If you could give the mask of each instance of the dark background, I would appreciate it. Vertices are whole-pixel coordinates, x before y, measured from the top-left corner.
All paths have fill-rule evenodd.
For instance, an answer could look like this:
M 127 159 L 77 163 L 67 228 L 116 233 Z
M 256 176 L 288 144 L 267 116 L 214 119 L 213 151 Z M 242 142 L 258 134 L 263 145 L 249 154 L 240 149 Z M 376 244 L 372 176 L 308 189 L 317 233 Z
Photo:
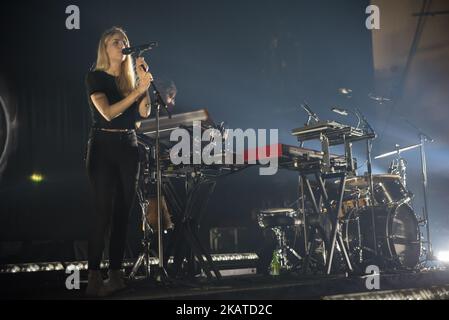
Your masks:
M 5 84 L 4 92 L 15 120 L 15 141 L 0 183 L 0 241 L 41 240 L 85 240 L 88 217 L 93 213 L 84 166 L 84 155 L 90 120 L 84 85 L 84 76 L 95 60 L 98 40 L 104 30 L 114 25 L 124 27 L 133 45 L 158 40 L 160 46 L 145 56 L 154 76 L 172 79 L 178 87 L 177 106 L 184 111 L 207 107 L 215 122 L 226 121 L 229 128 L 279 128 L 280 142 L 297 145 L 289 130 L 304 125 L 307 115 L 298 107 L 305 98 L 321 118 L 354 122 L 330 112 L 330 106 L 360 107 L 377 130 L 384 127 L 386 111 L 367 97 L 374 87 L 374 77 L 371 34 L 365 27 L 367 1 L 356 0 L 284 1 L 199 1 L 50 1 L 46 0 L 3 5 L 0 15 L 2 47 L 0 74 Z M 274 177 L 259 176 L 255 168 L 220 180 L 208 207 L 202 226 L 202 236 L 207 239 L 209 228 L 219 226 L 244 226 L 256 232 L 257 227 L 252 215 L 257 208 L 283 206 L 295 200 L 297 175 L 292 172 L 280 172 Z M 432 225 L 448 226 L 445 204 L 449 176 L 432 184 L 441 173 L 430 167 Z M 81 30 L 67 30 L 65 8 L 71 4 L 79 5 L 81 13 Z M 390 151 L 397 133 L 386 131 L 374 147 L 374 154 Z M 411 154 L 413 167 L 409 173 L 412 191 L 420 195 L 417 154 Z M 351 100 L 338 94 L 338 88 L 351 88 L 355 93 Z M 132 213 L 130 226 L 132 236 L 137 233 L 138 214 Z M 41 184 L 32 183 L 28 178 L 35 171 L 45 176 Z M 388 162 L 379 162 L 373 167 L 377 173 L 386 172 Z M 408 130 L 404 140 L 415 141 L 412 130 Z M 363 145 L 356 146 L 356 155 L 363 158 Z M 427 126 L 431 133 L 438 135 L 439 128 Z M 416 199 L 416 211 L 420 213 L 422 204 Z M 443 195 L 435 195 L 435 189 L 446 191 Z M 361 168 L 358 173 L 362 175 L 366 168 Z

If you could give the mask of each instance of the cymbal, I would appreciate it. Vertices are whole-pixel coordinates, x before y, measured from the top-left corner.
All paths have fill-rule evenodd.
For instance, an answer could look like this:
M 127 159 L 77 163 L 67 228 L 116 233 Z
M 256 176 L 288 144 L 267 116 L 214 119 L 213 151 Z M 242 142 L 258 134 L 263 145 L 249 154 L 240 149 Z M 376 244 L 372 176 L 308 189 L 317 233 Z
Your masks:
M 346 181 L 346 187 L 349 188 L 354 188 L 356 187 L 361 189 L 370 187 L 368 185 L 368 176 L 356 176 L 358 177 L 348 178 Z M 375 174 L 377 175 L 373 175 L 373 183 L 375 184 L 382 181 L 389 180 L 396 180 L 401 178 L 397 175 L 389 174 Z
M 373 158 L 375 159 L 379 159 L 394 155 L 396 155 L 406 151 L 412 150 L 414 149 L 422 146 L 422 144 L 415 144 L 417 145 L 413 145 L 406 147 L 402 148 L 398 148 L 397 150 L 389 152 L 379 155 Z
M 265 209 L 260 211 L 260 213 L 265 214 L 272 214 L 287 213 L 291 213 L 295 212 L 295 210 L 291 208 L 271 208 L 269 209 Z

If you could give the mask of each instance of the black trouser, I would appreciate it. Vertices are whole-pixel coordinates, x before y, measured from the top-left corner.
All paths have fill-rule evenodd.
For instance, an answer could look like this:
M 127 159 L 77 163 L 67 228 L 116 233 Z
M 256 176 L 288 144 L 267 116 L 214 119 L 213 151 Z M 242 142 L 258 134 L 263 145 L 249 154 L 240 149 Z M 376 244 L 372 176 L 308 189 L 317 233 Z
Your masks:
M 94 197 L 95 211 L 90 220 L 90 228 L 88 262 L 89 270 L 99 270 L 104 248 L 105 236 L 110 226 L 110 244 L 109 249 L 110 269 L 115 270 L 121 269 L 125 247 L 129 213 L 132 208 L 135 196 L 139 166 L 137 140 L 135 132 L 108 132 L 95 129 L 91 131 L 86 162 L 88 174 Z

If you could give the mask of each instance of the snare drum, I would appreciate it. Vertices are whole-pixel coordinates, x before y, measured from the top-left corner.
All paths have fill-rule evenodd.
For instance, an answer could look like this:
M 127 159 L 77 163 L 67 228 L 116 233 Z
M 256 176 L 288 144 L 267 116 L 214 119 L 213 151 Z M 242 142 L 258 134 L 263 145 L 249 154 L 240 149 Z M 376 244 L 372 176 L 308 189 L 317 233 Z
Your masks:
M 277 208 L 275 209 L 268 209 L 260 211 L 258 215 L 258 222 L 260 227 L 264 228 L 268 228 L 292 226 L 300 224 L 300 220 L 299 219 L 298 214 L 295 210 L 288 208 Z

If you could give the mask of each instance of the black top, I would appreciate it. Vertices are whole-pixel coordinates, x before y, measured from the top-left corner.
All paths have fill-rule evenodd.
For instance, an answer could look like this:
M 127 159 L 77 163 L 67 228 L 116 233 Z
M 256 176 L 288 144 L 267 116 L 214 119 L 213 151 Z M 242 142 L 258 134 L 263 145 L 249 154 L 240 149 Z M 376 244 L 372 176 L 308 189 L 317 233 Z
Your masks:
M 108 99 L 110 105 L 111 105 L 116 103 L 125 98 L 119 91 L 117 86 L 115 77 L 103 71 L 92 71 L 87 74 L 85 81 L 88 101 L 91 111 L 93 126 L 95 128 L 118 129 L 135 129 L 135 123 L 138 118 L 138 102 L 134 103 L 120 115 L 110 121 L 106 120 L 97 109 L 93 103 L 90 96 L 96 92 L 101 92 L 105 94 Z

